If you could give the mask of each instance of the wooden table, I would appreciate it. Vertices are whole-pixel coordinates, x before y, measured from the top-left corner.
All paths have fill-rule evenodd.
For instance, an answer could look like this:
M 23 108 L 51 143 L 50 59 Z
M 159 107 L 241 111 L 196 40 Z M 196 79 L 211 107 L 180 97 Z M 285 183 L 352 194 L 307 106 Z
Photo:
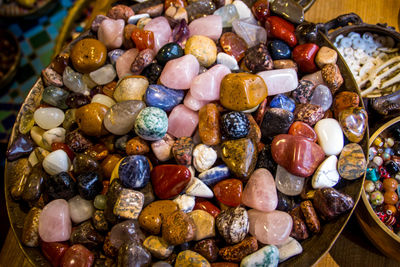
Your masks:
M 385 22 L 399 30 L 400 4 L 400 0 L 316 0 L 316 2 L 306 14 L 306 20 L 314 22 L 325 22 L 342 14 L 352 12 L 356 13 L 367 23 L 373 24 Z M 317 263 L 316 267 L 357 266 L 397 266 L 400 264 L 385 257 L 378 251 L 373 246 L 363 234 L 353 216 L 341 235 L 328 254 Z M 0 266 L 9 267 L 31 266 L 25 257 L 18 245 L 14 235 L 10 229 L 5 244 L 0 254 Z

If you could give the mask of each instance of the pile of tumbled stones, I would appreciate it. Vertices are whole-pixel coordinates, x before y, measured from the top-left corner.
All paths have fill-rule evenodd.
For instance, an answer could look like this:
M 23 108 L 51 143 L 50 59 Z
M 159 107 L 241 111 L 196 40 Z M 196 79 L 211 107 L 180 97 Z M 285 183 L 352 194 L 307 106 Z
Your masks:
M 369 162 L 366 173 L 366 180 L 364 184 L 364 189 L 371 205 L 380 220 L 392 231 L 399 235 L 399 195 L 400 169 L 400 123 L 397 123 L 379 135 L 373 142 L 369 149 Z
M 11 197 L 31 206 L 24 225 L 21 238 L 23 244 L 30 247 L 40 247 L 43 254 L 54 266 L 90 266 L 95 265 L 152 266 L 273 266 L 302 252 L 300 241 L 323 232 L 323 222 L 333 220 L 354 207 L 352 197 L 337 190 L 364 174 L 366 162 L 360 143 L 366 131 L 367 117 L 356 93 L 344 90 L 335 50 L 312 43 L 299 32 L 304 19 L 303 12 L 294 1 L 275 0 L 271 4 L 266 0 L 253 2 L 200 0 L 196 1 L 168 0 L 164 4 L 151 1 L 131 6 L 116 5 L 104 16 L 97 16 L 89 31 L 77 39 L 42 72 L 44 87 L 41 104 L 31 112 L 25 110 L 19 122 L 19 133 L 7 152 L 8 161 L 12 161 L 15 180 L 10 189 Z

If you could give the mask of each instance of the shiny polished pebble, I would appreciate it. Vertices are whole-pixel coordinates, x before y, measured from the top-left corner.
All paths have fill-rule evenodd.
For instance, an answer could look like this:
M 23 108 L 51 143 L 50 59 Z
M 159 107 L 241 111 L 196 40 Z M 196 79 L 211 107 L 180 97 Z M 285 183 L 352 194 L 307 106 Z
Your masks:
M 47 155 L 43 161 L 42 165 L 44 170 L 49 174 L 51 175 L 55 175 L 60 173 L 69 171 L 71 164 L 70 160 L 67 154 L 62 150 L 56 150 Z
M 69 200 L 68 202 L 71 219 L 74 223 L 78 224 L 91 218 L 94 212 L 94 209 L 92 201 L 86 200 L 81 197 L 78 195 Z
M 48 107 L 50 108 L 41 108 L 37 109 L 34 113 L 34 117 L 35 123 L 39 125 L 42 129 L 48 130 L 59 126 L 63 122 L 65 117 L 64 113 L 61 109 L 52 107 Z
M 162 109 L 154 107 L 146 107 L 140 111 L 136 118 L 135 122 L 134 127 L 135 132 L 142 138 L 146 140 L 153 141 L 161 139 L 166 133 L 168 128 L 168 118 L 166 114 Z

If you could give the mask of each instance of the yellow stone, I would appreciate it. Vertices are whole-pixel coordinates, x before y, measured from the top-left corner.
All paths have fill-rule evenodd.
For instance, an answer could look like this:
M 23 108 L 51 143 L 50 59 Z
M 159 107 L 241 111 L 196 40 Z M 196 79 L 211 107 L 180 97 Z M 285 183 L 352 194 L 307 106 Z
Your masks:
M 149 83 L 146 77 L 139 75 L 130 75 L 132 76 L 127 76 L 123 78 L 123 79 L 119 81 L 114 92 L 113 96 L 116 101 L 119 102 L 130 100 L 143 100 L 144 95 L 148 87 Z
M 143 245 L 152 255 L 153 256 L 159 259 L 165 259 L 169 257 L 172 253 L 174 248 L 174 246 L 170 246 L 162 237 L 152 235 L 152 236 L 147 237 L 143 243 Z
M 156 235 L 160 233 L 162 221 L 169 215 L 174 212 L 178 210 L 178 205 L 171 200 L 158 200 L 160 201 L 155 201 L 151 203 L 143 209 L 140 215 L 138 220 L 141 227 L 149 233 Z
M 196 227 L 196 231 L 194 240 L 197 241 L 207 238 L 214 237 L 215 235 L 215 220 L 213 216 L 209 213 L 203 210 L 195 210 L 187 214 L 193 219 L 193 220 Z
M 75 117 L 76 115 L 76 120 L 80 130 L 87 135 L 92 136 L 98 136 L 105 135 L 108 133 L 104 126 L 103 121 L 106 113 L 109 108 L 103 104 L 97 103 L 92 103 L 85 105 L 76 110 Z
M 200 254 L 190 250 L 186 250 L 179 253 L 176 259 L 175 266 L 175 267 L 179 267 L 183 266 L 188 267 L 211 267 L 210 263 L 201 255 Z
M 263 79 L 259 76 L 254 74 L 244 73 L 232 73 L 225 76 L 222 80 L 220 90 L 220 101 L 222 105 L 226 108 L 237 111 L 242 111 L 254 108 L 259 104 L 267 97 L 268 93 L 267 87 Z
M 211 39 L 205 36 L 199 35 L 194 35 L 187 40 L 185 47 L 185 55 L 190 54 L 191 54 L 196 57 L 201 66 L 207 67 L 211 66 L 216 60 L 217 54 L 217 48 L 214 41 Z

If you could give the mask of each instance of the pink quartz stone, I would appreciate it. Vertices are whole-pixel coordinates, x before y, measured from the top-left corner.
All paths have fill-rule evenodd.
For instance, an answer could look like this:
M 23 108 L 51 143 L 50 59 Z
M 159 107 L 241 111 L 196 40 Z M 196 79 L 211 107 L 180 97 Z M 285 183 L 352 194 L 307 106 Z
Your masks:
M 210 15 L 208 16 L 199 18 L 194 20 L 190 23 L 188 27 L 189 27 L 190 36 L 197 35 L 202 35 L 210 38 L 216 41 L 219 39 L 222 33 L 222 20 L 221 16 L 217 15 Z
M 189 54 L 182 57 L 172 60 L 168 61 L 163 70 L 161 74 L 160 79 L 161 83 L 165 86 L 174 89 L 189 89 L 192 81 L 194 77 L 196 77 L 199 71 L 200 66 L 196 58 L 193 55 Z
M 242 197 L 242 203 L 247 206 L 261 211 L 268 212 L 275 210 L 277 206 L 278 202 L 276 186 L 272 175 L 267 169 L 261 168 L 253 172 L 244 189 Z
M 139 52 L 137 48 L 133 48 L 128 50 L 119 57 L 116 62 L 116 69 L 118 76 L 119 79 L 122 79 L 124 76 L 133 74 L 130 69 L 132 64 L 136 58 Z
M 191 92 L 189 91 L 186 95 L 183 103 L 184 103 L 185 106 L 194 111 L 198 111 L 199 110 L 204 106 L 210 102 L 211 101 L 205 100 L 200 100 L 192 96 Z
M 110 19 L 106 19 L 101 22 L 98 32 L 98 39 L 106 46 L 108 50 L 116 49 L 121 47 L 123 40 L 123 35 L 125 23 L 124 20 L 120 19 L 116 20 Z
M 317 86 L 321 84 L 326 85 L 322 77 L 322 75 L 321 71 L 319 71 L 303 76 L 302 78 L 303 80 L 307 80 L 311 81 Z
M 149 22 L 148 22 L 144 28 L 144 30 L 148 31 L 152 31 L 154 35 L 154 52 L 157 53 L 160 48 L 169 42 L 169 40 L 172 35 L 172 31 L 169 24 L 167 19 L 166 18 L 161 16 L 153 19 Z
M 209 100 L 207 101 L 219 100 L 220 94 L 220 85 L 222 80 L 227 74 L 231 73 L 230 69 L 224 65 L 218 64 L 201 74 L 195 77 L 192 82 L 190 88 L 190 92 L 192 96 L 198 100 Z
M 280 211 L 275 210 L 270 212 L 264 212 L 253 209 L 248 211 L 249 221 L 249 230 L 250 234 L 254 236 L 260 242 L 264 244 L 279 245 L 285 243 L 291 232 L 293 223 L 292 218 L 288 213 Z
M 40 215 L 39 220 L 39 234 L 41 239 L 46 242 L 56 242 L 65 241 L 69 239 L 71 234 L 71 222 L 68 203 L 65 199 L 56 199 L 47 204 L 43 209 Z
M 280 94 L 292 91 L 298 86 L 297 74 L 295 70 L 291 68 L 287 69 L 279 69 L 275 70 L 263 71 L 256 74 L 261 76 L 265 82 L 267 86 L 268 90 L 268 96 L 273 95 Z
M 173 109 L 170 114 L 168 120 L 168 133 L 172 135 L 177 138 L 186 136 L 188 137 L 192 136 L 193 133 L 198 125 L 199 119 L 198 113 L 192 110 L 181 104 Z

